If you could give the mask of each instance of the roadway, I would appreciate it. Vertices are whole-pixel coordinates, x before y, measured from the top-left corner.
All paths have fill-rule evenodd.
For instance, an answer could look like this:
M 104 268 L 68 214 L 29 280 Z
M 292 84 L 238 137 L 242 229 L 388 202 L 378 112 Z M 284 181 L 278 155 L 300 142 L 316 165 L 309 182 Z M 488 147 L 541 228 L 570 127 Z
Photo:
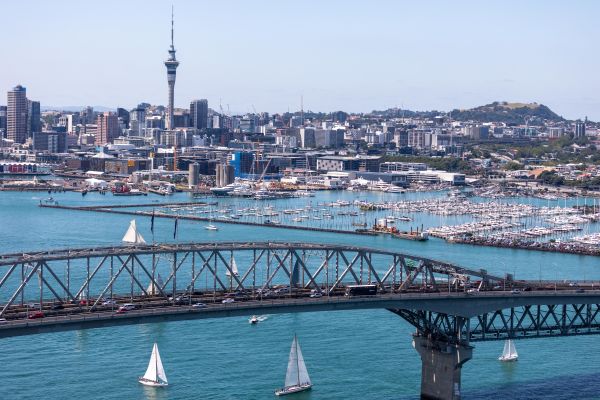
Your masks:
M 533 305 L 576 304 L 600 304 L 600 288 L 596 287 L 583 289 L 568 286 L 558 287 L 556 290 L 541 290 L 523 291 L 516 293 L 506 290 L 494 290 L 469 293 L 465 292 L 425 292 L 385 293 L 372 296 L 347 296 L 341 295 L 312 298 L 307 294 L 300 296 L 281 296 L 277 298 L 264 298 L 240 297 L 231 303 L 222 303 L 225 294 L 196 296 L 186 299 L 188 304 L 176 305 L 166 299 L 154 298 L 120 298 L 119 304 L 134 303 L 137 309 L 117 314 L 118 305 L 102 306 L 94 311 L 84 306 L 66 304 L 63 309 L 50 311 L 52 303 L 37 304 L 45 314 L 44 318 L 28 319 L 31 309 L 15 305 L 8 310 L 5 321 L 0 321 L 0 338 L 6 337 L 125 325 L 212 318 L 235 317 L 268 314 L 376 309 L 399 309 L 431 311 L 470 318 L 482 313 L 514 307 Z M 205 304 L 206 308 L 197 308 L 192 305 L 199 301 Z

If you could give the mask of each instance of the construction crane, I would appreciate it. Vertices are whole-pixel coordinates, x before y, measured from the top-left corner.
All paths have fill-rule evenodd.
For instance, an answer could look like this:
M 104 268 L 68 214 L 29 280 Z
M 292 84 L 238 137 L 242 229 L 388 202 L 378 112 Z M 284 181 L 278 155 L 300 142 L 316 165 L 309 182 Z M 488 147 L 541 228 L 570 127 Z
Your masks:
M 257 183 L 258 184 L 260 184 L 262 181 L 267 171 L 272 160 L 272 158 L 269 158 L 267 163 L 262 172 Z

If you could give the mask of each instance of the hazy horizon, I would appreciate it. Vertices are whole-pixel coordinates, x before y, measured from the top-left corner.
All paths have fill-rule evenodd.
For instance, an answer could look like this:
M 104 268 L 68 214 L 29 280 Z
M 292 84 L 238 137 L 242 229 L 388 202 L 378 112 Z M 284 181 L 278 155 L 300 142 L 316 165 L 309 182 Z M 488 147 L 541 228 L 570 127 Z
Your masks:
M 175 45 L 179 62 L 174 100 L 177 107 L 187 108 L 192 99 L 207 98 L 211 108 L 219 111 L 219 102 L 235 114 L 256 111 L 282 112 L 299 110 L 302 95 L 305 110 L 361 112 L 391 108 L 449 111 L 456 108 L 469 108 L 497 101 L 541 103 L 567 119 L 600 119 L 600 81 L 594 78 L 600 68 L 600 55 L 594 50 L 600 29 L 594 18 L 600 10 L 600 3 L 585 0 L 570 4 L 554 1 L 483 3 L 472 1 L 414 3 L 397 1 L 327 1 L 280 2 L 272 0 L 207 2 L 173 1 L 103 1 L 101 7 L 71 0 L 0 3 L 1 13 L 7 16 L 0 30 L 6 39 L 0 45 L 6 61 L 0 78 L 1 104 L 6 104 L 6 92 L 19 83 L 26 87 L 29 98 L 40 101 L 43 106 L 94 105 L 131 109 L 140 102 L 167 104 L 167 90 L 165 61 L 170 40 L 170 4 L 175 6 Z

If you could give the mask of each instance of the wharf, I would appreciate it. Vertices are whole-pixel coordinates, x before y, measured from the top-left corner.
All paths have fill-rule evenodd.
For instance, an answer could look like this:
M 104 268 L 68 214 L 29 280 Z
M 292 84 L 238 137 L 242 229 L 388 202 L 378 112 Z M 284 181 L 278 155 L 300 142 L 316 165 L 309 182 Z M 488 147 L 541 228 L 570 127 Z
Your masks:
M 152 207 L 172 206 L 177 205 L 187 205 L 202 206 L 209 205 L 209 203 L 195 202 L 188 202 L 184 203 L 166 203 L 115 205 L 93 206 L 68 206 L 53 204 L 40 204 L 39 207 L 77 211 L 98 212 L 136 216 L 141 216 L 185 220 L 205 222 L 252 226 L 285 229 L 321 232 L 358 235 L 369 236 L 375 236 L 379 233 L 366 231 L 355 231 L 301 226 L 267 223 L 233 220 L 185 215 L 177 215 L 167 214 L 160 212 L 115 210 L 113 208 Z

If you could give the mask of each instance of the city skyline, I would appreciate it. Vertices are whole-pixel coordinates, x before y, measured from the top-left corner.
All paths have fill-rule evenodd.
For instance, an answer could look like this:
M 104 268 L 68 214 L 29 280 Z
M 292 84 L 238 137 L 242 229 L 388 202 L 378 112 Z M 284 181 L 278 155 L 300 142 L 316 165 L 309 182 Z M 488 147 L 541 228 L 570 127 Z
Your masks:
M 219 103 L 236 113 L 258 111 L 281 112 L 298 110 L 303 95 L 305 110 L 363 112 L 394 107 L 417 110 L 468 108 L 496 101 L 538 102 L 546 105 L 568 119 L 600 119 L 600 101 L 594 96 L 600 88 L 598 80 L 585 80 L 599 68 L 599 56 L 590 51 L 599 29 L 591 19 L 598 7 L 594 2 L 579 2 L 577 9 L 555 2 L 512 3 L 503 7 L 466 2 L 451 5 L 432 1 L 428 6 L 380 1 L 375 5 L 348 2 L 313 3 L 303 7 L 266 1 L 256 5 L 233 2 L 218 4 L 174 1 L 180 58 L 183 62 L 179 72 L 175 108 L 186 108 L 193 99 L 207 98 L 211 108 L 218 110 Z M 20 15 L 27 11 L 27 18 L 44 32 L 44 41 L 37 40 L 27 31 L 22 37 L 2 43 L 11 59 L 0 79 L 0 88 L 6 92 L 20 83 L 28 89 L 28 96 L 41 102 L 42 106 L 95 105 L 131 108 L 142 101 L 168 105 L 163 62 L 169 43 L 171 1 L 133 2 L 95 9 L 95 19 L 77 19 L 77 2 L 64 1 L 50 5 L 39 2 L 33 8 L 18 4 L 3 4 L 2 9 L 14 16 L 2 27 L 8 31 L 16 28 Z M 108 25 L 101 16 L 115 10 Z M 115 26 L 128 27 L 128 31 L 108 29 Z M 77 35 L 78 29 L 85 29 L 86 35 Z M 109 57 L 89 56 L 106 53 Z

